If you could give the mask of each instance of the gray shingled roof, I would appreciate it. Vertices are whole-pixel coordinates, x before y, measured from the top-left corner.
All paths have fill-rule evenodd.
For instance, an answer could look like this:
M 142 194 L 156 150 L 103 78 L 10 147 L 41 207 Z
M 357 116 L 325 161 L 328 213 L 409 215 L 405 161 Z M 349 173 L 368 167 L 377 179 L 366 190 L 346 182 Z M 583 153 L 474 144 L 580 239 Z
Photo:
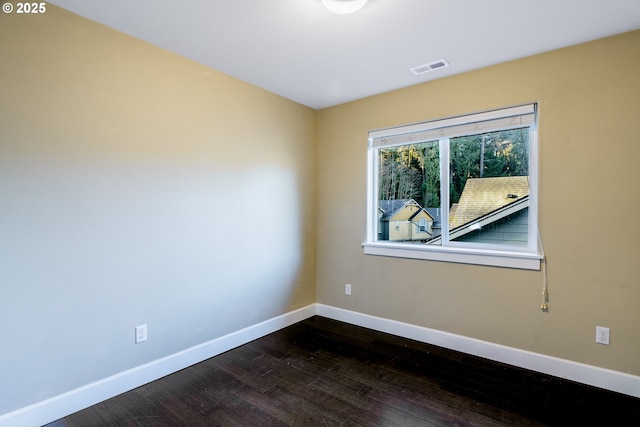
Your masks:
M 412 202 L 419 206 L 413 199 L 395 199 L 393 200 L 380 200 L 378 206 L 383 212 L 381 219 L 383 221 L 388 221 L 392 217 L 400 210 L 409 203 Z
M 434 220 L 433 225 L 435 227 L 440 227 L 441 221 L 441 217 L 442 209 L 440 208 L 424 208 L 427 212 L 433 219 Z

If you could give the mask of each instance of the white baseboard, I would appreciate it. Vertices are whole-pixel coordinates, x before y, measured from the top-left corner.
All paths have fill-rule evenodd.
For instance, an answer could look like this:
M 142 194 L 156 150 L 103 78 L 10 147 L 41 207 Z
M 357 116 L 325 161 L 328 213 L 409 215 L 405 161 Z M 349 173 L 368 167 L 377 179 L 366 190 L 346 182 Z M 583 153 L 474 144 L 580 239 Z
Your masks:
M 411 339 L 482 357 L 499 362 L 609 390 L 640 398 L 640 377 L 620 372 L 518 349 L 458 335 L 414 325 L 324 305 L 316 303 L 316 314 L 333 319 Z
M 470 354 L 504 363 L 640 398 L 640 377 L 567 360 L 526 351 L 432 329 L 342 309 L 321 304 L 312 304 L 171 355 L 134 368 L 65 393 L 0 416 L 0 427 L 31 427 L 43 425 L 170 374 L 298 322 L 317 314 L 325 317 Z
M 315 303 L 306 307 L 284 314 L 210 341 L 120 373 L 96 382 L 84 386 L 6 414 L 0 415 L 0 427 L 35 427 L 51 422 L 125 392 L 178 371 L 192 365 L 271 333 L 315 315 Z

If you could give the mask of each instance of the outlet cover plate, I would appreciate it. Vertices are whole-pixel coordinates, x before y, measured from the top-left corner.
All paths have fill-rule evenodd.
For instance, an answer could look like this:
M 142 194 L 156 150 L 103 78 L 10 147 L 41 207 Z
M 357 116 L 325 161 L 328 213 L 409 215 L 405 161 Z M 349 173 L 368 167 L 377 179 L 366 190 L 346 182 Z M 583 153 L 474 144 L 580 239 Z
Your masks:
M 144 325 L 140 325 L 135 327 L 135 343 L 137 344 L 143 342 L 147 340 L 147 326 L 146 324 Z
M 605 345 L 609 345 L 610 331 L 610 329 L 606 327 L 597 326 L 596 329 L 596 343 L 604 344 Z

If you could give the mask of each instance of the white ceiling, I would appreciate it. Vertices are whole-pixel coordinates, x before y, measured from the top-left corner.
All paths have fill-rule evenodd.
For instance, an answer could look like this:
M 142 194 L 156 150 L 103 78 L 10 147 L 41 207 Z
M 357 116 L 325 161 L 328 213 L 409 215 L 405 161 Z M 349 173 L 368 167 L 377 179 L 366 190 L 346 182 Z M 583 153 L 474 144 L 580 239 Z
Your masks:
M 141 1 L 121 0 L 52 0 L 51 3 L 305 105 L 318 109 L 522 57 L 640 28 L 640 0 L 371 0 L 354 15 L 335 15 L 326 10 L 319 0 L 156 0 Z M 416 76 L 409 72 L 410 68 L 442 59 L 450 63 L 451 67 Z

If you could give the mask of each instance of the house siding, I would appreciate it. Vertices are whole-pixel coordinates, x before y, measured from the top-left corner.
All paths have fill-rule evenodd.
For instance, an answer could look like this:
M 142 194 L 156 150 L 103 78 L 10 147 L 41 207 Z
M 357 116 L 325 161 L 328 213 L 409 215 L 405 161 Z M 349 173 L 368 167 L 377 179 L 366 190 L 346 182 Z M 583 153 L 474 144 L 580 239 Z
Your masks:
M 382 240 L 399 241 L 408 241 L 425 240 L 431 238 L 433 220 L 426 211 L 415 205 L 408 205 L 387 221 L 382 222 L 381 226 L 382 234 L 381 232 Z M 427 226 L 426 231 L 422 232 L 419 231 L 419 223 L 421 217 L 427 220 L 426 224 Z
M 518 246 L 526 246 L 528 243 L 528 207 L 522 210 L 486 226 L 480 230 L 473 231 L 457 238 L 456 241 L 463 242 L 483 243 L 492 244 L 504 244 Z

